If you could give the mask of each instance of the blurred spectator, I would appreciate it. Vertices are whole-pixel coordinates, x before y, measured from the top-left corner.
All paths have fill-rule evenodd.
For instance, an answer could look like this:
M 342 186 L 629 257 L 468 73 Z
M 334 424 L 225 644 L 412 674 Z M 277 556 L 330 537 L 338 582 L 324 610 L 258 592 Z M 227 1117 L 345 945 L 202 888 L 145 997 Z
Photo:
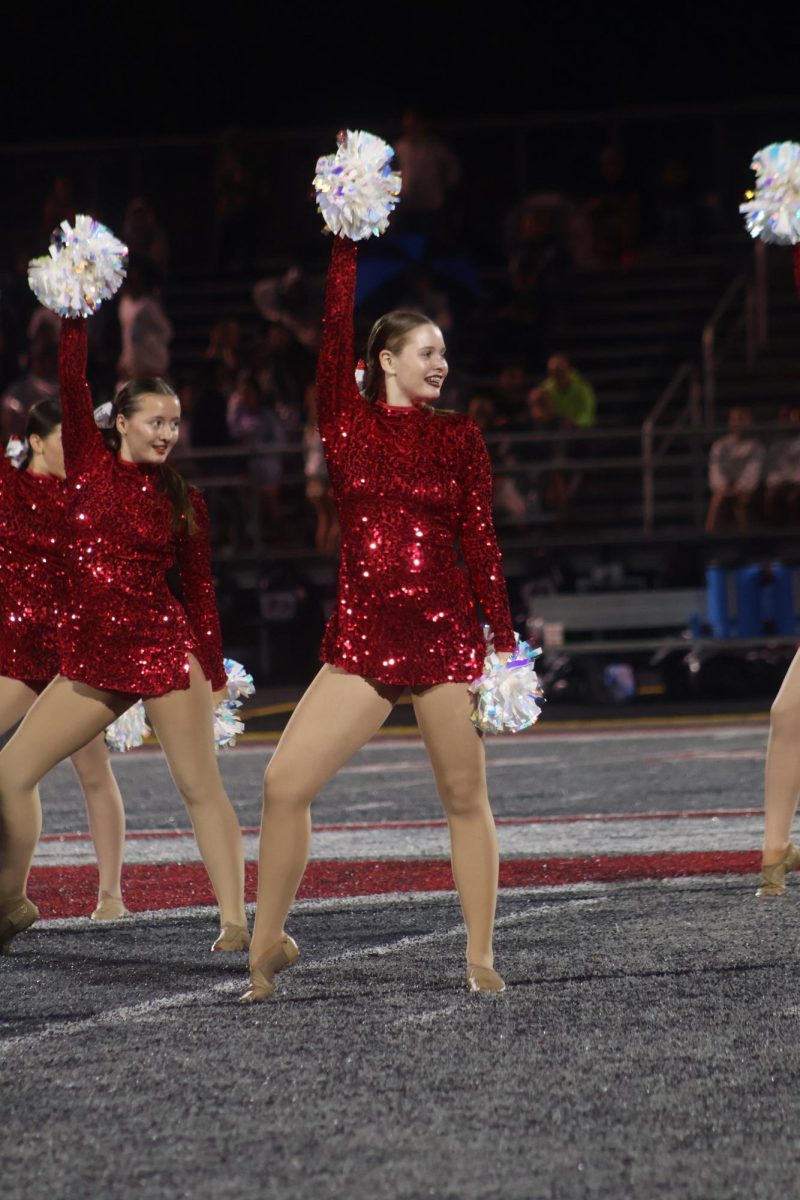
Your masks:
M 553 512 L 559 525 L 564 523 L 567 515 L 568 489 L 564 472 L 551 464 L 565 453 L 565 438 L 556 436 L 564 431 L 566 422 L 554 412 L 551 396 L 542 387 L 529 390 L 527 398 L 528 420 L 522 427 L 527 432 L 548 436 L 546 441 L 534 441 L 517 445 L 516 449 L 521 461 L 532 467 L 525 482 L 530 501 L 532 491 L 541 510 Z
M 766 454 L 762 443 L 748 434 L 753 421 L 750 410 L 744 407 L 735 407 L 730 412 L 728 421 L 729 433 L 717 439 L 711 447 L 709 462 L 709 486 L 712 494 L 706 520 L 706 533 L 713 533 L 729 524 L 732 517 L 737 529 L 742 532 L 746 531 L 754 506 L 754 498 L 762 479 Z
M 230 435 L 234 442 L 253 451 L 248 466 L 250 476 L 258 485 L 264 511 L 274 530 L 280 515 L 280 487 L 283 471 L 282 454 L 276 449 L 284 442 L 284 427 L 273 405 L 261 395 L 255 375 L 243 371 L 236 389 L 230 396 L 227 406 L 227 424 Z
M 425 119 L 418 112 L 408 111 L 402 117 L 403 134 L 395 143 L 396 154 L 402 175 L 401 204 L 398 210 L 397 228 L 429 235 L 433 233 L 451 195 L 461 178 L 461 166 L 455 154 L 438 136 L 432 133 Z
M 241 328 L 236 320 L 229 318 L 217 322 L 212 329 L 204 356 L 207 361 L 215 363 L 217 368 L 215 375 L 217 384 L 227 396 L 234 390 L 241 365 L 242 357 L 242 345 Z
M 596 399 L 593 387 L 572 365 L 566 356 L 558 354 L 551 356 L 547 364 L 548 376 L 539 386 L 551 399 L 554 414 L 570 426 L 577 428 L 590 428 L 595 424 L 596 406 Z
M 531 366 L 541 367 L 545 347 L 552 344 L 571 287 L 572 273 L 572 258 L 566 246 L 565 215 L 559 203 L 562 197 L 540 195 L 530 197 L 511 212 L 506 222 L 506 233 L 509 255 L 510 303 L 505 307 L 504 317 L 520 326 L 526 345 L 526 358 Z
M 446 335 L 452 332 L 454 325 L 453 316 L 449 300 L 445 292 L 437 288 L 432 278 L 422 266 L 417 265 L 411 272 L 408 281 L 408 288 L 400 297 L 396 307 L 402 309 L 422 312 L 432 320 L 442 331 Z
M 305 402 L 306 410 L 306 422 L 303 432 L 303 442 L 305 485 L 305 495 L 316 514 L 315 547 L 320 553 L 333 554 L 339 549 L 340 531 L 338 516 L 325 460 L 322 440 L 318 428 L 316 384 L 310 383 L 306 390 Z
M 283 276 L 277 279 L 265 279 L 256 284 L 253 290 L 253 300 L 260 314 L 267 322 L 284 326 L 295 340 L 310 351 L 315 351 L 318 343 L 322 314 L 322 296 L 311 287 L 302 271 L 297 266 L 289 268 Z
M 585 210 L 592 234 L 593 251 L 596 259 L 627 262 L 632 258 L 638 240 L 640 209 L 638 189 L 633 180 L 628 165 L 620 148 L 612 144 L 604 148 L 600 156 L 600 177 L 594 194 L 586 203 Z
M 130 255 L 147 262 L 152 266 L 161 280 L 166 279 L 169 273 L 170 257 L 170 248 L 168 235 L 158 221 L 155 211 L 144 197 L 135 197 L 128 205 L 123 222 L 122 237 L 128 248 Z
M 685 165 L 675 158 L 666 162 L 662 170 L 658 198 L 659 240 L 664 249 L 671 253 L 683 254 L 693 249 L 696 233 L 696 206 Z
M 800 517 L 800 406 L 783 407 L 779 414 L 779 423 L 782 433 L 772 441 L 767 450 L 765 469 L 765 516 L 770 523 L 795 525 Z
M 122 350 L 118 365 L 118 372 L 121 380 L 151 377 L 167 377 L 171 360 L 169 346 L 174 334 L 173 328 L 159 300 L 159 289 L 153 267 L 146 261 L 131 259 L 126 282 L 122 290 L 118 310 L 122 342 Z
M 28 412 L 33 405 L 43 400 L 59 399 L 58 362 L 58 335 L 49 322 L 38 326 L 31 341 L 28 357 L 28 368 L 25 375 L 10 384 L 0 402 L 3 446 L 12 435 L 24 438 Z
M 482 433 L 487 434 L 494 426 L 496 411 L 496 405 L 493 395 L 488 392 L 475 392 L 470 396 L 467 406 L 467 415 L 475 422 Z

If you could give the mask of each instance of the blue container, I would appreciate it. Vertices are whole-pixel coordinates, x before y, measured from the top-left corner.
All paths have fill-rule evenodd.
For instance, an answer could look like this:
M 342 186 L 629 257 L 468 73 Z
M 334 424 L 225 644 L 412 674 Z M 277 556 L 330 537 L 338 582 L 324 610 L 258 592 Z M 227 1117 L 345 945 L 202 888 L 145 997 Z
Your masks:
M 714 637 L 723 638 L 728 638 L 732 636 L 732 623 L 729 615 L 728 600 L 728 571 L 718 567 L 709 567 L 706 571 L 707 597 L 707 619 Z
M 707 618 L 714 637 L 758 638 L 766 635 L 793 636 L 797 624 L 794 612 L 792 571 L 782 563 L 750 564 L 731 572 L 715 567 L 706 570 L 707 594 Z M 734 619 L 731 614 L 731 582 L 734 586 L 736 614 Z

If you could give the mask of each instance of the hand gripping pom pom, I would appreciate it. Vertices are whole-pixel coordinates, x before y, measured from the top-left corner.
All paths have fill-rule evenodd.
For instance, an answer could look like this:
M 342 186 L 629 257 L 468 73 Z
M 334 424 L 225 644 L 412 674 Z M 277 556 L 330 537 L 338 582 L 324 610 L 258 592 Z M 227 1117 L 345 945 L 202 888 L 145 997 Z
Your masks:
M 476 696 L 476 704 L 472 716 L 473 723 L 484 733 L 519 732 L 533 725 L 541 713 L 537 700 L 542 697 L 543 692 L 532 662 L 541 652 L 520 639 L 515 632 L 515 651 L 507 663 L 502 663 L 494 651 L 491 632 L 485 626 L 484 631 L 488 652 L 481 677 L 469 684 L 469 690 Z
M 747 193 L 747 201 L 740 206 L 740 212 L 745 215 L 746 227 L 753 238 L 759 238 L 765 242 L 783 245 L 794 245 L 800 242 L 800 144 L 792 142 L 771 143 L 756 153 L 750 165 L 756 174 L 755 191 Z
M 127 248 L 106 227 L 87 215 L 77 215 L 74 228 L 65 219 L 54 233 L 48 255 L 32 260 L 29 265 L 28 276 L 30 286 L 40 303 L 63 317 L 87 317 L 93 314 L 103 301 L 112 297 L 122 284 L 127 268 Z
M 150 735 L 151 731 L 146 721 L 144 706 L 140 699 L 114 722 L 106 728 L 105 735 L 106 743 L 110 750 L 124 752 L 141 746 L 146 737 Z
M 319 158 L 313 183 L 317 196 L 317 206 L 330 232 L 358 241 L 384 233 L 387 227 L 389 215 L 398 203 L 401 183 L 400 173 L 391 170 L 389 163 L 394 153 L 392 147 L 378 137 L 367 132 L 348 130 L 342 138 L 337 153 Z

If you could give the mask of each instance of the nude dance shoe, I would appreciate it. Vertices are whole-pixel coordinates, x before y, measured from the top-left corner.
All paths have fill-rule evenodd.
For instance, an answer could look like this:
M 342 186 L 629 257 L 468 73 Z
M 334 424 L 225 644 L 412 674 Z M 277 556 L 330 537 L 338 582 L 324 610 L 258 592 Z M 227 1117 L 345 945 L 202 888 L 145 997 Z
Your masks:
M 8 953 L 12 939 L 18 934 L 30 927 L 40 916 L 38 908 L 25 896 L 19 896 L 0 905 L 0 954 Z
M 229 923 L 222 926 L 219 935 L 211 947 L 212 952 L 234 952 L 247 950 L 250 945 L 250 935 L 247 927 Z
M 762 866 L 761 881 L 755 896 L 759 898 L 777 897 L 785 894 L 785 876 L 787 871 L 793 870 L 800 866 L 800 849 L 790 842 L 783 858 L 777 863 Z
M 132 917 L 130 913 L 121 897 L 103 896 L 92 913 L 90 919 L 97 922 L 112 922 Z
M 280 939 L 271 946 L 258 962 L 253 964 L 250 969 L 250 987 L 240 998 L 240 1002 L 249 1003 L 262 1001 L 270 997 L 275 990 L 274 977 L 277 973 L 288 968 L 296 962 L 300 955 L 299 948 L 292 938 L 284 933 Z
M 467 964 L 466 985 L 468 990 L 473 993 L 487 994 L 504 992 L 506 988 L 505 982 L 499 974 L 491 968 L 472 964 Z

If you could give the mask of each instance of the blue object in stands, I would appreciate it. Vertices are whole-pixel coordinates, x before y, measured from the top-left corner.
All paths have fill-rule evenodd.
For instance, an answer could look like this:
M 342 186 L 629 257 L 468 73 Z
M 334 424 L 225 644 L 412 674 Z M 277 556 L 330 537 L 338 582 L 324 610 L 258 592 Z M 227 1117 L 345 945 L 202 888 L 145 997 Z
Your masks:
M 712 567 L 706 571 L 708 620 L 715 637 L 759 638 L 766 635 L 793 636 L 797 624 L 794 612 L 792 574 L 790 569 L 779 563 L 747 565 L 734 571 L 736 606 L 736 617 L 732 620 L 728 606 L 730 573 L 720 568 Z

